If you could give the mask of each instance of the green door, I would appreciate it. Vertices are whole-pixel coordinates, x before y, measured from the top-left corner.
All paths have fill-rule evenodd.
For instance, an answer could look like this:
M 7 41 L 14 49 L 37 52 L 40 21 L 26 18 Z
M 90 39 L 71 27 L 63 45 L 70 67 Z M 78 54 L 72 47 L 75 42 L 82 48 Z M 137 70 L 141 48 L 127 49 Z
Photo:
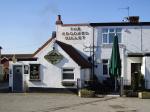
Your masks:
M 23 78 L 22 65 L 14 65 L 13 68 L 13 92 L 23 92 Z

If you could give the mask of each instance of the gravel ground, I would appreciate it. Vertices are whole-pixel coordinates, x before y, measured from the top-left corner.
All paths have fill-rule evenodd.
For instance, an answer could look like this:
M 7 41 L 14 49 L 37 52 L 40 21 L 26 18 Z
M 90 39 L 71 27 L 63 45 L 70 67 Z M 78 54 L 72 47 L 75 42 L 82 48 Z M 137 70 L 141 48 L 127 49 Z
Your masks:
M 38 93 L 1 93 L 0 96 L 0 112 L 150 112 L 150 99 L 127 98 L 114 97 L 110 96 L 106 96 L 102 98 L 81 98 L 73 94 L 66 94 Z

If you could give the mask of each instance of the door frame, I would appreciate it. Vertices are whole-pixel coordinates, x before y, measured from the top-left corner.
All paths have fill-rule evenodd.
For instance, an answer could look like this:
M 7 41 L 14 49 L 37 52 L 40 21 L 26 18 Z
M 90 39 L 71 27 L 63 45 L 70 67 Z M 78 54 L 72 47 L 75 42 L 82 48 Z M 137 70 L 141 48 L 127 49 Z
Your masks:
M 131 63 L 131 86 L 132 84 L 133 72 L 133 71 L 139 73 L 138 72 L 140 71 L 141 73 L 141 70 L 142 63 Z M 133 70 L 137 69 L 136 67 L 139 66 L 140 68 L 140 70 L 136 71 Z M 135 68 L 133 67 L 134 65 L 135 67 Z M 135 66 L 135 65 L 136 65 L 137 66 Z M 135 69 L 133 69 L 133 68 L 134 68 Z
M 14 91 L 14 87 L 13 89 L 14 85 L 14 81 L 13 83 L 14 79 L 13 80 L 14 76 L 13 75 L 14 75 L 14 71 L 13 70 L 14 66 L 21 66 L 22 68 L 22 93 L 24 88 L 24 82 L 23 84 L 24 80 L 23 82 L 24 78 L 24 70 L 23 72 L 24 68 L 22 64 L 13 64 L 12 66 L 12 91 Z

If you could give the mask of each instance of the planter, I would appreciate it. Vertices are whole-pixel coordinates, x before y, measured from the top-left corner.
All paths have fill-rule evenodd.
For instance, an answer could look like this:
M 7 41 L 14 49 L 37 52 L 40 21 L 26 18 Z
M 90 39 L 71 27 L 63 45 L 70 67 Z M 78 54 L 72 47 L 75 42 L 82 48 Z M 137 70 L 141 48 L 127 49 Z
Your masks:
M 138 92 L 134 92 L 133 90 L 124 90 L 124 93 L 126 97 L 138 97 Z
M 95 97 L 95 91 L 84 89 L 80 89 L 78 92 L 78 96 L 82 97 L 87 98 Z
M 75 86 L 75 81 L 62 81 L 62 85 L 65 86 L 72 86 L 70 87 Z
M 150 99 L 150 92 L 139 92 L 138 95 L 139 98 L 144 99 Z

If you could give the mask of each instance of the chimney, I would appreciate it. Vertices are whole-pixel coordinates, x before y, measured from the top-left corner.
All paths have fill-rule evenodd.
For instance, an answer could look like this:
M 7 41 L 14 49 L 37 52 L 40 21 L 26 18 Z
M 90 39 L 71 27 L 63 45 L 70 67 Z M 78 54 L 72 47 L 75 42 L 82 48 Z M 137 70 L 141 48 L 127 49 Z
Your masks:
M 129 16 L 128 19 L 130 23 L 138 23 L 139 21 L 139 16 Z
M 62 25 L 63 23 L 61 19 L 61 15 L 58 15 L 57 18 L 56 25 Z

